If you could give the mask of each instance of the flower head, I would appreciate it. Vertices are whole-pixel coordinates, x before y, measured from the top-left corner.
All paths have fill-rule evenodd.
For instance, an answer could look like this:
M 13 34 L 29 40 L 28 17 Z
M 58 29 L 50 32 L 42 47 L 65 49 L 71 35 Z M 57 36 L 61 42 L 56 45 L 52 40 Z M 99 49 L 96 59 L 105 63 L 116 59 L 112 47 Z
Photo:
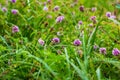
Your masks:
M 115 57 L 116 56 L 120 54 L 120 50 L 119 50 L 116 48 L 115 47 L 112 51 L 112 53 Z
M 12 14 L 17 14 L 18 12 L 18 10 L 14 9 L 11 10 Z
M 58 11 L 59 10 L 59 6 L 55 6 L 54 9 L 54 11 Z
M 16 3 L 16 0 L 11 0 L 12 3 Z
M 78 46 L 82 44 L 82 43 L 79 39 L 75 39 L 73 43 L 75 46 Z
M 44 6 L 43 9 L 44 11 L 48 11 L 48 7 L 46 6 Z
M 17 26 L 13 26 L 12 29 L 13 34 L 14 33 L 19 32 L 19 27 Z
M 80 6 L 79 10 L 82 12 L 84 12 L 84 6 Z
M 64 20 L 64 16 L 59 16 L 56 18 L 56 22 L 59 23 L 60 23 Z
M 60 39 L 56 37 L 57 38 L 53 38 L 52 41 L 54 44 L 59 43 L 60 43 Z
M 81 25 L 84 23 L 81 21 L 79 21 L 78 24 Z
M 111 12 L 106 12 L 106 15 L 109 19 L 111 16 Z
M 91 21 L 95 21 L 96 20 L 96 16 L 91 16 L 90 19 Z
M 106 48 L 101 48 L 99 49 L 100 53 L 106 54 Z
M 38 41 L 39 44 L 43 46 L 44 44 L 44 40 L 42 40 L 41 37 Z
M 3 12 L 7 12 L 7 8 L 5 7 L 3 7 L 2 10 Z

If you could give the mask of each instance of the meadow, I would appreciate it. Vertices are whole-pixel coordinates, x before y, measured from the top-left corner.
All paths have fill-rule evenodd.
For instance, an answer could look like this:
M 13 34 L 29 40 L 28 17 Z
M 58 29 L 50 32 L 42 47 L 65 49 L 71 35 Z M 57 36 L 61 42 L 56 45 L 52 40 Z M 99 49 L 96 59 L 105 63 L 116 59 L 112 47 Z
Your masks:
M 119 0 L 0 0 L 0 80 L 120 80 L 120 21 L 120 4 Z

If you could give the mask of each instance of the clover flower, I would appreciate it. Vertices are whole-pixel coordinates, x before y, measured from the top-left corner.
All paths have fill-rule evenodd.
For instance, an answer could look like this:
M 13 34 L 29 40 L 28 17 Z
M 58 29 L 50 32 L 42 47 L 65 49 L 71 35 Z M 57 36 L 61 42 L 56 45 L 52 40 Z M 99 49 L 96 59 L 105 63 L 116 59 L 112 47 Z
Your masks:
M 43 46 L 45 43 L 43 39 L 42 41 L 41 37 L 38 41 L 39 44 Z
M 12 3 L 16 3 L 16 0 L 11 0 Z
M 64 20 L 64 16 L 59 16 L 56 18 L 56 22 L 59 23 L 60 23 Z
M 18 13 L 18 11 L 19 10 L 13 9 L 11 11 L 13 15 L 14 13 L 14 15 Z
M 82 12 L 84 12 L 84 6 L 80 6 L 79 10 Z
M 82 43 L 79 39 L 75 39 L 73 43 L 75 46 L 78 46 L 82 44 Z
M 58 11 L 59 10 L 59 6 L 55 6 L 54 9 L 54 11 Z
M 60 43 L 60 39 L 57 37 L 55 38 L 53 38 L 52 41 L 54 44 Z
M 105 54 L 106 54 L 106 48 L 103 48 L 103 47 L 99 49 L 100 53 Z
M 48 11 L 48 7 L 46 6 L 44 6 L 43 9 L 44 11 Z
M 119 50 L 116 48 L 115 47 L 112 51 L 112 53 L 115 57 L 116 56 L 120 54 L 120 50 Z
M 95 21 L 96 20 L 96 16 L 91 16 L 90 19 L 91 21 Z
M 17 26 L 13 26 L 12 29 L 13 34 L 14 33 L 19 32 L 19 27 Z
M 106 12 L 106 15 L 109 19 L 111 16 L 111 12 Z
M 79 21 L 78 24 L 81 25 L 84 23 L 81 21 Z
M 3 7 L 2 10 L 3 12 L 7 12 L 7 8 L 5 7 Z

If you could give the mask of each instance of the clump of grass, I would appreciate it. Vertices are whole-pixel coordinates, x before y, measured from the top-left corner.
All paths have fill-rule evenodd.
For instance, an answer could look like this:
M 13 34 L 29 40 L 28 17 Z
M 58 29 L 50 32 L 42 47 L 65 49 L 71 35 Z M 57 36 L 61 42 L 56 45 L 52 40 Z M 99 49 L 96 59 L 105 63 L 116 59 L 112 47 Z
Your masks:
M 120 34 L 119 21 L 119 3 L 111 5 L 114 3 L 117 3 L 111 0 L 108 1 L 96 0 L 87 1 L 89 0 L 70 0 L 66 1 L 62 0 L 61 1 L 57 0 L 53 1 L 54 0 L 25 0 L 27 1 L 21 0 L 1 0 L 0 3 L 0 43 L 0 79 L 6 79 L 13 80 L 11 79 L 20 80 L 29 79 L 34 80 L 32 79 L 39 80 L 101 80 L 105 79 L 118 80 L 119 78 L 120 69 L 119 64 L 120 48 L 119 43 L 120 45 L 120 39 L 119 32 Z

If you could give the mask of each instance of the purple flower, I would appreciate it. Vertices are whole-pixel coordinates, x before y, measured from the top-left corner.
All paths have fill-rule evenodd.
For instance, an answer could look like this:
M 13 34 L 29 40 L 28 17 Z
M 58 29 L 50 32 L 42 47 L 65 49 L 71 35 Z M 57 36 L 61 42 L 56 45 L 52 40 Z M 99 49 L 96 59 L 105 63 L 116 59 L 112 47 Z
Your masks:
M 56 37 L 57 38 L 53 38 L 52 41 L 54 44 L 59 43 L 60 43 L 60 39 Z
M 81 25 L 84 23 L 81 21 L 79 21 L 78 24 Z
M 92 7 L 91 11 L 94 12 L 98 9 L 96 7 Z
M 54 9 L 54 11 L 58 11 L 59 10 L 59 6 L 55 6 Z
M 11 0 L 12 3 L 15 3 L 17 1 L 15 0 Z
M 3 12 L 7 12 L 7 8 L 5 7 L 3 7 L 2 10 Z
M 111 16 L 111 12 L 107 12 L 106 15 L 109 19 Z
M 99 49 L 100 53 L 106 54 L 106 48 L 101 48 Z
M 48 11 L 48 7 L 44 6 L 43 10 L 46 11 Z
M 13 26 L 12 29 L 12 33 L 20 32 L 19 31 L 19 27 L 17 26 Z
M 44 44 L 44 40 L 42 40 L 41 37 L 38 41 L 39 44 L 43 46 Z
M 80 6 L 79 10 L 82 12 L 84 12 L 84 6 Z
M 82 44 L 82 43 L 79 39 L 75 39 L 73 43 L 75 46 L 78 46 Z
M 96 16 L 91 16 L 90 19 L 91 21 L 95 21 L 96 20 Z
M 116 48 L 115 47 L 112 51 L 112 53 L 115 57 L 116 56 L 120 54 L 120 50 L 119 50 Z
M 59 23 L 60 23 L 64 20 L 64 16 L 59 16 L 56 18 L 56 22 Z
M 11 10 L 12 14 L 17 14 L 18 12 L 18 10 L 14 9 Z

